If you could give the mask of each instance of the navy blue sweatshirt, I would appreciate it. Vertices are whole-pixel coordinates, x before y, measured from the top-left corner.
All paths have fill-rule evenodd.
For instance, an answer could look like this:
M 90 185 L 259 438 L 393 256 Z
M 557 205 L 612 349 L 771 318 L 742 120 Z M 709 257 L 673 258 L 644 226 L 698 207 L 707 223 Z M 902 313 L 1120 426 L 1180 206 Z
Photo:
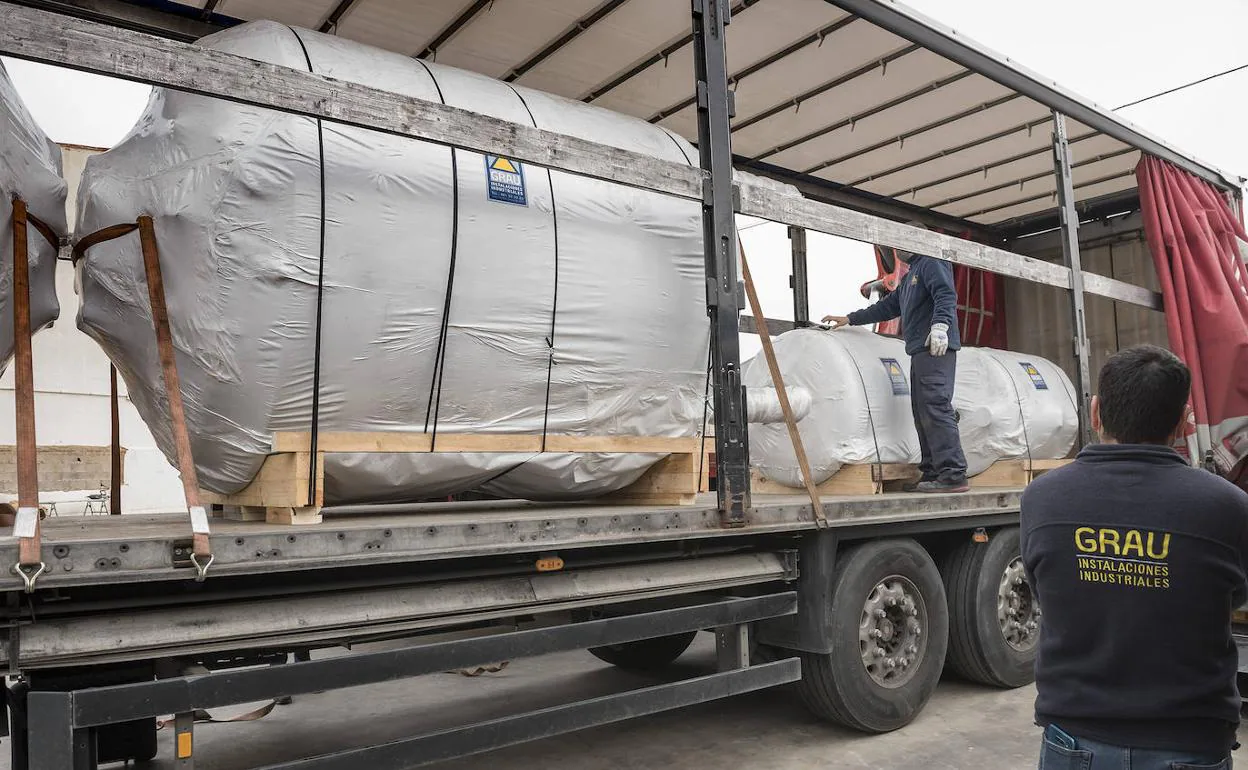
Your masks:
M 1036 668 L 1036 723 L 1057 725 L 1073 735 L 1116 745 L 1221 755 L 1233 746 L 1241 705 L 1235 681 L 1238 661 L 1229 616 L 1248 596 L 1248 494 L 1211 473 L 1189 467 L 1177 453 L 1166 447 L 1146 445 L 1094 445 L 1081 450 L 1076 462 L 1042 476 L 1026 488 L 1022 502 L 1022 557 L 1043 613 Z
M 892 320 L 900 315 L 907 356 L 927 348 L 927 340 L 932 323 L 944 323 L 948 326 L 949 350 L 957 350 L 961 347 L 956 316 L 957 297 L 951 264 L 946 261 L 916 254 L 911 260 L 908 271 L 902 278 L 898 288 L 882 300 L 864 309 L 852 312 L 848 316 L 850 325 L 866 325 Z

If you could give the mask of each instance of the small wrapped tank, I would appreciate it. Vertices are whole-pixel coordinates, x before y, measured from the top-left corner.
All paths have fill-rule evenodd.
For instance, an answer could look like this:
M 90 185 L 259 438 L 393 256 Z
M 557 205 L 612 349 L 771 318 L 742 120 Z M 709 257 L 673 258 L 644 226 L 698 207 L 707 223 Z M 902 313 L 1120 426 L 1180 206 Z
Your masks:
M 920 453 L 910 405 L 909 360 L 902 341 L 854 327 L 835 331 L 809 328 L 790 331 L 773 341 L 786 388 L 806 390 L 812 395 L 808 413 L 798 423 L 816 484 L 825 481 L 847 463 L 919 463 Z M 1073 384 L 1061 368 L 1043 358 L 987 348 L 962 348 L 958 353 L 954 403 L 969 474 L 976 475 L 998 460 L 1015 458 L 1056 459 L 1067 456 L 1079 430 Z M 752 418 L 749 428 L 751 462 L 766 478 L 798 488 L 803 482 L 784 423 L 755 424 Z M 769 390 L 772 384 L 765 361 L 760 354 L 743 365 L 743 379 L 748 389 Z
M 4 66 L 0 62 L 0 375 L 4 372 L 14 352 L 13 241 L 11 200 L 16 196 L 24 199 L 30 213 L 42 220 L 59 234 L 64 234 L 66 226 L 65 202 L 67 186 L 62 177 L 60 148 L 48 139 L 28 111 L 13 85 Z M 32 331 L 37 331 L 52 324 L 60 316 L 55 284 L 57 249 L 30 227 L 28 231 L 28 253 L 30 276 L 30 310 Z
M 252 481 L 278 431 L 309 431 L 316 392 L 321 431 L 694 436 L 702 424 L 708 342 L 700 211 L 698 203 L 412 139 L 156 88 L 142 118 L 118 147 L 90 159 L 81 186 L 78 231 L 83 234 L 148 213 L 154 218 L 193 451 L 202 487 L 228 495 Z M 449 105 L 682 163 L 695 156 L 687 143 L 663 128 L 587 105 L 329 36 L 266 21 L 239 26 L 199 41 L 212 48 Z M 608 493 L 631 483 L 663 455 L 513 454 L 330 454 L 326 460 L 326 504 L 430 498 L 470 490 L 534 499 L 578 498 Z M 82 297 L 78 326 L 100 343 L 124 378 L 131 398 L 168 458 L 174 451 L 136 236 L 96 245 L 78 265 Z

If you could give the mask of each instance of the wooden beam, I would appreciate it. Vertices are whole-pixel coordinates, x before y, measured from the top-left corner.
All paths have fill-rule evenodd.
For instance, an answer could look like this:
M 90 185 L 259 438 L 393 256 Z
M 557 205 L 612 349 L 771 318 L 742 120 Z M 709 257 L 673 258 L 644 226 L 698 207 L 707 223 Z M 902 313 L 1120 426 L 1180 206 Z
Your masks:
M 1008 276 L 1069 289 L 1072 273 L 1064 266 L 1024 256 L 985 244 L 972 242 L 878 217 L 822 203 L 797 195 L 775 190 L 769 186 L 742 180 L 740 186 L 740 213 L 877 245 L 893 247 Z M 1150 308 L 1160 307 L 1160 298 L 1155 292 L 1114 279 L 1084 272 L 1085 291 L 1113 299 Z
M 527 452 L 543 452 L 542 436 L 537 434 L 472 434 L 440 433 L 435 437 L 429 433 L 377 432 L 320 432 L 318 436 L 318 451 L 329 453 Z M 696 437 L 588 436 L 551 435 L 545 437 L 545 453 L 695 453 L 699 451 L 700 439 Z M 308 452 L 311 435 L 307 432 L 276 432 L 273 437 L 272 452 L 277 453 Z
M 220 51 L 0 1 L 0 54 L 277 110 L 481 152 L 501 154 L 517 160 L 700 201 L 705 174 L 699 169 L 582 139 L 501 120 L 454 107 L 258 61 Z

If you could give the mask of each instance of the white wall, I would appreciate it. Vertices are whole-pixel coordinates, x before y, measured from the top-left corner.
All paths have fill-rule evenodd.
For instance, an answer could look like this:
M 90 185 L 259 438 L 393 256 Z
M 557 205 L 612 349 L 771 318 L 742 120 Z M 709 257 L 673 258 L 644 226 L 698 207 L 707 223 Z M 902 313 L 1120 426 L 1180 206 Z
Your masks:
M 73 445 L 106 446 L 110 444 L 109 360 L 93 341 L 76 328 L 78 302 L 74 287 L 74 270 L 67 261 L 57 265 L 57 292 L 61 307 L 60 320 L 34 337 L 33 343 L 37 441 L 39 445 Z M 126 513 L 177 510 L 184 507 L 180 477 L 155 446 L 154 440 L 125 394 L 124 383 L 119 381 L 121 443 L 126 449 L 122 501 Z M 77 188 L 86 158 L 99 151 L 69 145 L 63 148 L 64 173 L 69 185 L 68 221 L 74 223 Z M 14 415 L 13 366 L 0 380 L 0 415 Z M 84 490 L 51 491 L 41 489 L 41 501 L 82 500 Z M 0 445 L 15 443 L 13 419 L 0 419 Z M 80 513 L 84 503 L 58 503 L 58 513 Z

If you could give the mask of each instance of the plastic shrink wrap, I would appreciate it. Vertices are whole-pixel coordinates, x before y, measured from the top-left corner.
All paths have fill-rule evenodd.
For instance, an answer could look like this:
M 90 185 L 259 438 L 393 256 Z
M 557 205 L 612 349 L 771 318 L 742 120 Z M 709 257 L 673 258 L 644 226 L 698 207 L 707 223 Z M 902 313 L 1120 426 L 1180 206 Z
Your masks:
M 774 339 L 775 350 L 787 389 L 806 389 L 812 396 L 809 412 L 798 424 L 816 483 L 822 483 L 847 463 L 918 463 L 921 456 L 910 405 L 910 368 L 903 341 L 855 327 L 833 331 L 812 328 L 793 330 Z M 969 474 L 976 475 L 998 460 L 1014 458 L 1051 459 L 1066 457 L 1079 431 L 1073 386 L 1064 371 L 1044 358 L 986 348 L 962 348 L 958 353 L 954 403 Z M 796 488 L 803 484 L 785 424 L 753 424 L 749 426 L 751 464 L 767 478 Z M 748 389 L 770 389 L 772 384 L 765 361 L 760 354 L 743 365 L 743 379 Z
M 270 448 L 273 432 L 311 429 L 318 301 L 321 307 L 319 430 L 671 436 L 694 436 L 702 424 L 708 343 L 699 203 L 434 144 L 157 88 L 138 124 L 116 148 L 90 159 L 81 186 L 78 233 L 87 233 L 149 212 L 154 218 L 190 432 L 201 486 L 221 494 L 237 491 L 252 479 Z M 590 106 L 337 38 L 257 21 L 200 40 L 212 48 L 449 105 L 682 163 L 696 156 L 686 141 L 657 126 Z M 662 455 L 458 454 L 331 454 L 326 457 L 326 502 L 411 500 L 473 490 L 535 499 L 591 496 L 617 490 L 637 478 Z M 82 300 L 78 325 L 101 344 L 123 375 L 131 398 L 168 458 L 173 451 L 137 236 L 97 245 L 78 266 Z
M 61 149 L 48 139 L 28 111 L 13 85 L 4 66 L 0 63 L 0 368 L 4 372 L 14 352 L 13 242 L 12 199 L 18 195 L 26 202 L 29 211 L 53 228 L 58 235 L 66 232 L 66 184 L 61 176 Z M 28 226 L 27 235 L 30 282 L 30 311 L 32 332 L 48 326 L 58 318 L 59 308 L 55 288 L 57 248 L 51 245 L 32 227 Z

